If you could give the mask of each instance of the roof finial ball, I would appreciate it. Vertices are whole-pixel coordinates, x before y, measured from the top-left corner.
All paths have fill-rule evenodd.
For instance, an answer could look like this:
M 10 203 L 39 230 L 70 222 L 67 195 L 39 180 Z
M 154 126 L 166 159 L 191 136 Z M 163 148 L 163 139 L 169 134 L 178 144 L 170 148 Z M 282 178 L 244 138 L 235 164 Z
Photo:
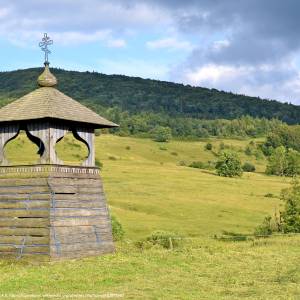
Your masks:
M 44 71 L 43 72 L 38 78 L 38 82 L 39 86 L 44 87 L 52 87 L 56 85 L 57 84 L 57 80 L 55 76 L 50 72 L 49 67 L 48 55 L 52 53 L 51 52 L 48 48 L 48 46 L 53 44 L 53 40 L 51 40 L 47 33 L 44 33 L 44 36 L 39 44 L 39 46 L 44 53 L 45 59 L 44 63 L 45 67 Z

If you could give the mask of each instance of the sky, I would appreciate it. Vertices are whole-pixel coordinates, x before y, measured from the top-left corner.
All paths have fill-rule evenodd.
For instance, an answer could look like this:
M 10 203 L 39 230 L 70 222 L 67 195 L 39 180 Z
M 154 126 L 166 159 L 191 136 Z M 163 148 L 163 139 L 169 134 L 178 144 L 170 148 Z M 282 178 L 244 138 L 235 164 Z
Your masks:
M 146 0 L 24 0 L 0 0 L 0 71 L 5 71 L 43 66 L 43 55 L 38 45 L 46 31 L 55 43 L 49 48 L 52 52 L 49 56 L 50 66 L 69 70 L 88 71 L 95 71 L 107 74 L 121 74 L 175 82 L 229 91 L 236 93 L 289 102 L 300 105 L 300 1 L 295 0 Z

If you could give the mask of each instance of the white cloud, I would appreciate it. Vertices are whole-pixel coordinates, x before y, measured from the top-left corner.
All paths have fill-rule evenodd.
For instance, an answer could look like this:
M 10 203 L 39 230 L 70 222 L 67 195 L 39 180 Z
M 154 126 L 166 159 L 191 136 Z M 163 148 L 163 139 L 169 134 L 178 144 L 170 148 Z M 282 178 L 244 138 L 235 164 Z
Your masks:
M 213 44 L 212 49 L 216 51 L 218 51 L 222 50 L 222 49 L 230 46 L 230 41 L 225 39 L 226 40 L 220 40 L 213 42 Z
M 257 96 L 269 99 L 277 99 L 283 101 L 291 102 L 300 104 L 300 73 L 291 62 L 286 62 L 286 64 L 280 64 L 268 65 L 264 64 L 257 66 L 243 66 L 219 65 L 210 63 L 194 69 L 190 68 L 182 68 L 181 77 L 176 80 L 187 84 L 191 84 L 195 86 L 200 86 L 227 91 L 231 91 L 239 94 L 243 94 L 251 96 Z M 180 72 L 177 68 L 176 73 Z
M 151 41 L 148 41 L 146 44 L 147 48 L 152 49 L 158 49 L 177 50 L 191 50 L 193 49 L 193 45 L 188 41 L 180 41 L 175 38 L 165 38 L 163 39 L 159 39 Z
M 125 40 L 123 39 L 110 39 L 112 40 L 108 40 L 107 45 L 108 47 L 115 48 L 122 48 L 126 47 L 127 44 Z
M 149 5 L 143 2 L 111 1 L 105 0 L 101 1 L 95 0 L 76 1 L 64 0 L 45 0 L 41 2 L 32 0 L 22 1 L 12 0 L 8 2 L 0 0 L 0 37 L 6 38 L 12 41 L 24 40 L 23 35 L 25 31 L 28 36 L 37 31 L 42 32 L 55 33 L 59 41 L 65 44 L 70 43 L 86 43 L 97 40 L 102 40 L 102 35 L 109 31 L 110 35 L 107 41 L 107 46 L 112 47 L 124 47 L 126 44 L 125 40 L 127 34 L 147 30 L 151 25 L 151 29 L 172 22 L 167 10 L 162 9 L 154 5 Z

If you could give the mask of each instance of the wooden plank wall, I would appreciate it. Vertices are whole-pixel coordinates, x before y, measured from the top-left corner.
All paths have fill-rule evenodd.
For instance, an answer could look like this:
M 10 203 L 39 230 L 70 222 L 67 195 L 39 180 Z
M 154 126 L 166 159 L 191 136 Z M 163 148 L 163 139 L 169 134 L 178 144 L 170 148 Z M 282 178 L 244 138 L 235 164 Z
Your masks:
M 92 178 L 79 178 L 53 178 L 49 179 L 49 185 L 52 192 L 50 219 L 50 256 L 55 259 L 68 257 L 72 258 L 114 252 L 114 246 L 112 236 L 110 219 L 102 184 L 100 177 L 98 179 Z
M 49 178 L 0 179 L 0 257 L 11 256 L 17 259 L 30 256 L 46 259 L 74 258 L 113 252 L 114 248 L 109 214 L 100 176 L 90 176 L 86 174 L 75 174 L 71 177 L 64 177 L 60 175 Z
M 49 227 L 50 223 L 49 217 L 50 201 L 50 194 L 46 179 L 29 178 L 27 179 L 0 179 L 0 257 L 7 256 L 11 256 L 17 259 L 30 256 L 41 259 L 49 259 L 49 235 L 50 231 Z

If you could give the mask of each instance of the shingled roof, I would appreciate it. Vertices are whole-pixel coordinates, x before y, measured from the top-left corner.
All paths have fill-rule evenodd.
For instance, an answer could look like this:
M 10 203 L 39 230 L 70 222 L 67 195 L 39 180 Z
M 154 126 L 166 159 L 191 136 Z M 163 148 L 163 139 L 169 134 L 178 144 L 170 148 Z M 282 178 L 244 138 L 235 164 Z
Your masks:
M 89 124 L 99 128 L 117 127 L 118 125 L 107 120 L 83 105 L 54 88 L 57 82 L 56 78 L 51 73 L 47 65 L 45 65 L 45 69 L 38 79 L 39 88 L 15 101 L 3 107 L 0 111 L 0 122 L 5 122 L 29 120 L 49 118 L 71 121 Z

